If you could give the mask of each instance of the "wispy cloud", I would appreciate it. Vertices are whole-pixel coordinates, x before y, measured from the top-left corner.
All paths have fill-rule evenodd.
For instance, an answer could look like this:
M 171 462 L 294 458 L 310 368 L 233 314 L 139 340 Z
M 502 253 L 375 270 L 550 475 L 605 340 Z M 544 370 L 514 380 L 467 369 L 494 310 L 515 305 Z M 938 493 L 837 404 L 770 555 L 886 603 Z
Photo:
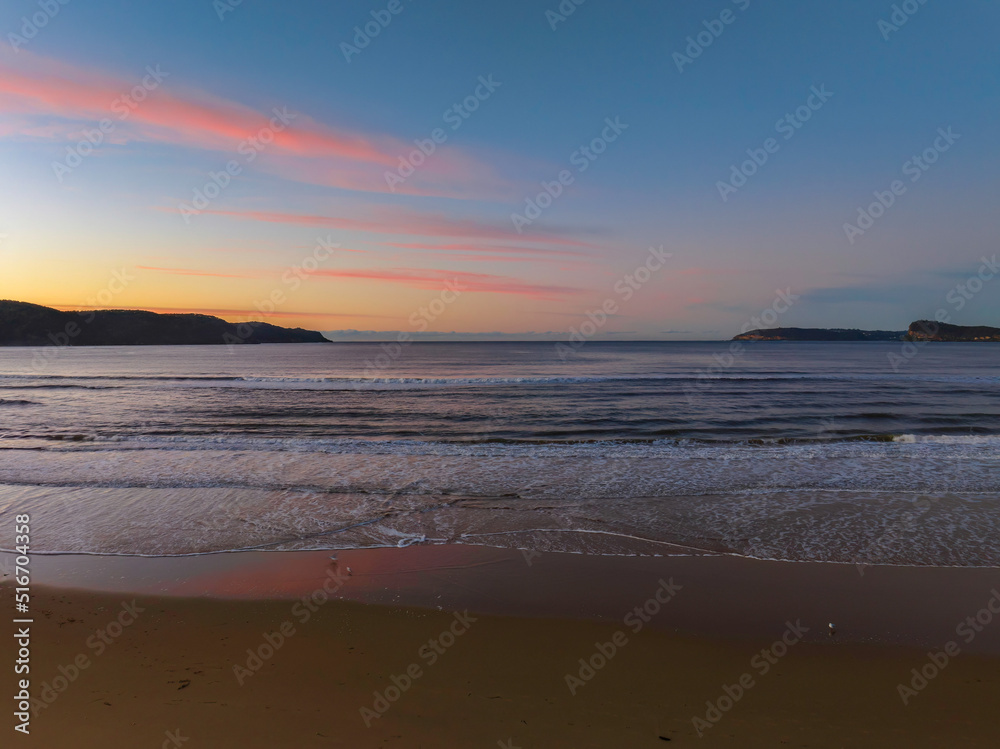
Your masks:
M 320 312 L 275 310 L 264 315 L 256 309 L 195 307 L 131 306 L 113 306 L 74 304 L 49 304 L 52 308 L 64 311 L 91 310 L 118 310 L 145 311 L 166 314 L 201 314 L 233 319 L 290 318 L 310 318 L 314 319 L 333 318 L 388 318 L 391 316 L 375 314 L 361 314 L 354 312 Z
M 558 249 L 530 247 L 522 247 L 485 244 L 455 244 L 380 242 L 381 245 L 404 249 L 431 250 L 443 252 L 502 253 L 531 254 L 571 256 L 578 256 L 587 254 L 580 250 Z
M 241 211 L 205 210 L 202 214 L 274 223 L 294 224 L 379 234 L 424 236 L 429 237 L 470 238 L 540 244 L 552 244 L 557 246 L 583 248 L 592 247 L 589 243 L 552 232 L 540 230 L 530 233 L 519 234 L 514 230 L 502 224 L 473 219 L 452 218 L 441 214 L 420 212 L 401 207 L 375 209 L 370 218 L 352 218 L 307 214 L 298 214 L 270 211 L 246 210 Z M 434 245 L 434 249 L 440 249 L 440 245 Z
M 465 253 L 459 254 L 448 252 L 441 253 L 437 252 L 425 252 L 420 256 L 427 259 L 433 258 L 461 262 L 485 262 L 516 263 L 541 263 L 570 264 L 584 262 L 582 261 L 556 257 L 542 257 L 534 256 L 528 257 L 520 255 L 505 255 Z
M 128 106 L 123 99 L 148 73 L 138 70 L 133 79 L 41 56 L 0 43 L 0 137 L 26 137 L 64 140 L 79 134 L 80 127 L 109 117 L 115 124 L 114 140 L 167 144 L 236 154 L 240 144 L 269 125 L 275 114 L 176 84 L 165 69 L 166 79 L 140 103 Z M 290 112 L 292 122 L 275 134 L 254 165 L 288 179 L 357 191 L 389 192 L 384 173 L 397 167 L 400 157 L 413 150 L 412 144 L 386 134 L 370 133 L 329 126 L 299 112 Z M 408 194 L 474 198 L 496 193 L 505 183 L 489 164 L 464 151 L 442 146 L 397 192 Z
M 151 266 L 138 265 L 134 267 L 138 270 L 149 271 L 164 273 L 173 275 L 194 276 L 214 277 L 219 278 L 260 278 L 261 274 L 250 274 L 246 273 L 236 274 L 194 269 L 172 268 L 167 268 Z
M 555 300 L 570 295 L 580 293 L 580 289 L 563 286 L 532 283 L 499 275 L 438 270 L 412 269 L 322 269 L 314 272 L 312 276 L 336 279 L 355 279 L 397 284 L 417 289 L 438 291 L 450 284 L 461 291 L 515 295 L 547 300 Z

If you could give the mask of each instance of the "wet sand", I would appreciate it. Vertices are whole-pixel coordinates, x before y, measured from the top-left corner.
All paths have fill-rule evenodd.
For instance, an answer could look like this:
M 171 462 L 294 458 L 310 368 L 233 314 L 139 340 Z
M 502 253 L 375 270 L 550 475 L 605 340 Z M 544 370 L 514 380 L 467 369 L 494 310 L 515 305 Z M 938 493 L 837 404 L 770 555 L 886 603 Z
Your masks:
M 33 595 L 32 668 L 34 697 L 52 699 L 31 721 L 31 737 L 15 736 L 21 745 L 44 747 L 171 746 L 176 736 L 188 747 L 592 747 L 729 746 L 888 747 L 995 746 L 1000 728 L 1000 615 L 977 628 L 968 643 L 960 633 L 965 619 L 987 609 L 1000 579 L 997 570 L 867 568 L 758 562 L 732 558 L 601 558 L 549 554 L 528 559 L 519 552 L 465 547 L 418 548 L 342 553 L 334 565 L 326 553 L 225 555 L 169 559 L 36 557 Z M 904 703 L 898 688 L 951 640 L 959 651 Z M 9 612 L 11 588 L 5 581 L 0 597 Z M 837 635 L 829 635 L 826 623 L 836 615 Z

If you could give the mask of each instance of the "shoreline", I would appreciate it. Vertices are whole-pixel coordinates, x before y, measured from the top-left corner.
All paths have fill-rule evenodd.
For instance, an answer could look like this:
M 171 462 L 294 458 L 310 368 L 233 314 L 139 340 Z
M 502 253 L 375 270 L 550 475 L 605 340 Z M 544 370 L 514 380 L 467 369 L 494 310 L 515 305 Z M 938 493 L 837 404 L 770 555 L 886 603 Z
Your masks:
M 327 552 L 265 552 L 180 558 L 33 557 L 33 689 L 52 699 L 34 715 L 27 746 L 159 746 L 176 730 L 195 747 L 653 747 L 670 740 L 681 746 L 994 747 L 997 728 L 995 705 L 1000 692 L 1000 617 L 949 658 L 919 690 L 907 685 L 955 635 L 955 621 L 982 605 L 1000 581 L 995 570 L 868 568 L 863 576 L 850 565 L 768 562 L 720 557 L 621 558 L 529 553 L 483 547 L 415 547 L 340 553 L 334 566 Z M 831 610 L 839 619 L 836 637 L 825 631 Z M 0 598 L 8 604 L 12 586 L 2 584 Z
M 769 636 L 787 620 L 802 619 L 812 630 L 809 641 L 834 644 L 867 644 L 924 648 L 946 641 L 962 621 L 982 610 L 1000 588 L 1000 570 L 991 568 L 873 566 L 818 562 L 765 561 L 730 555 L 640 556 L 599 556 L 466 545 L 413 545 L 408 547 L 336 551 L 256 551 L 180 557 L 141 557 L 85 555 L 38 555 L 31 557 L 35 584 L 58 589 L 165 597 L 271 601 L 294 600 L 310 593 L 332 578 L 340 581 L 338 600 L 381 606 L 400 606 L 429 610 L 468 610 L 487 615 L 604 622 L 616 621 L 665 578 L 684 588 L 669 617 L 650 626 L 687 635 L 739 640 Z M 970 650 L 1000 656 L 1000 618 L 969 642 Z M 11 554 L 0 554 L 0 564 L 11 562 Z M 828 635 L 829 623 L 835 624 L 836 635 Z

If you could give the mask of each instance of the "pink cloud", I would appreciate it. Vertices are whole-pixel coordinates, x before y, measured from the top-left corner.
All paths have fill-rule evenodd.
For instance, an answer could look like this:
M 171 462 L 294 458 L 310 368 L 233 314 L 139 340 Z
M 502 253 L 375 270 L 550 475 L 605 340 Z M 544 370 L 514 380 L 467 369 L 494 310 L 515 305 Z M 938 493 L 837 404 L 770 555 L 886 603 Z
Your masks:
M 243 279 L 260 277 L 259 276 L 248 274 L 231 274 L 208 271 L 190 269 L 170 268 L 137 265 L 135 269 L 140 270 L 159 272 L 175 275 L 195 276 L 199 276 L 223 278 L 239 278 Z
M 113 140 L 120 143 L 128 140 L 166 144 L 223 152 L 240 161 L 239 145 L 275 122 L 284 129 L 272 128 L 273 141 L 262 147 L 254 166 L 285 178 L 349 190 L 390 192 L 385 173 L 398 167 L 400 157 L 412 152 L 413 144 L 384 134 L 370 134 L 325 125 L 302 113 L 291 111 L 287 126 L 275 117 L 284 108 L 262 111 L 203 92 L 182 88 L 165 69 L 162 83 L 155 81 L 146 70 L 136 72 L 134 77 L 120 77 L 0 45 L 0 136 L 22 136 L 67 139 L 66 123 L 50 122 L 51 118 L 80 122 L 92 128 L 105 117 L 114 123 Z M 459 149 L 443 146 L 395 191 L 406 194 L 437 195 L 474 198 L 502 188 L 505 184 L 488 165 Z M 141 91 L 144 78 L 151 85 L 143 100 L 130 107 L 123 97 L 134 89 Z
M 490 245 L 415 243 L 379 242 L 384 246 L 406 249 L 432 250 L 444 252 L 468 252 L 477 253 L 481 252 L 498 253 L 535 254 L 570 256 L 578 256 L 586 253 L 576 250 L 553 249 L 530 247 L 518 247 Z
M 428 258 L 436 258 L 454 261 L 471 262 L 532 263 L 564 263 L 568 261 L 563 258 L 539 257 L 527 257 L 516 255 L 478 254 L 462 254 L 429 252 L 421 257 Z
M 201 213 L 248 220 L 334 228 L 350 231 L 358 231 L 371 233 L 472 238 L 513 242 L 539 243 L 582 248 L 593 247 L 588 243 L 543 231 L 519 234 L 511 227 L 473 219 L 457 219 L 438 214 L 424 213 L 402 208 L 375 210 L 373 217 L 362 219 L 266 211 L 216 211 L 206 210 Z M 433 245 L 436 250 L 440 245 Z
M 62 311 L 75 311 L 84 309 L 107 310 L 130 310 L 154 312 L 164 314 L 203 314 L 222 317 L 237 317 L 258 319 L 275 317 L 282 318 L 385 318 L 389 316 L 373 314 L 362 314 L 351 312 L 323 312 L 289 311 L 276 310 L 265 315 L 254 309 L 235 309 L 196 307 L 184 308 L 151 306 L 141 307 L 111 307 L 95 305 L 75 305 L 53 304 L 49 306 Z
M 399 284 L 417 289 L 439 291 L 451 284 L 458 290 L 521 296 L 547 300 L 553 300 L 569 295 L 580 293 L 580 289 L 562 286 L 530 283 L 508 277 L 489 274 L 452 271 L 416 269 L 337 269 L 314 271 L 314 276 L 338 279 L 357 279 Z
M 204 247 L 199 249 L 200 252 L 213 252 L 231 254 L 263 254 L 268 255 L 276 253 L 277 249 L 238 247 Z

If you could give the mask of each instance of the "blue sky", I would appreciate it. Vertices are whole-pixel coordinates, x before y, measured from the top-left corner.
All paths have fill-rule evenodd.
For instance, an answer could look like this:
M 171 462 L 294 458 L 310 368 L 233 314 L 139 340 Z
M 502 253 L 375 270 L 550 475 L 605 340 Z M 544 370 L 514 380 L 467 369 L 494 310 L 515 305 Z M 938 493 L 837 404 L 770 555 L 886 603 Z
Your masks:
M 112 272 L 125 267 L 134 280 L 104 306 L 207 311 L 237 321 L 260 313 L 261 301 L 282 292 L 269 321 L 323 329 L 406 330 L 414 312 L 440 296 L 450 279 L 464 291 L 428 324 L 433 331 L 565 332 L 610 298 L 621 303 L 599 336 L 647 338 L 729 337 L 786 289 L 799 297 L 777 324 L 899 329 L 944 307 L 958 323 L 1000 324 L 1000 297 L 989 281 L 958 311 L 946 296 L 996 253 L 995 169 L 1000 162 L 997 29 L 1000 11 L 993 2 L 927 0 L 897 31 L 878 24 L 893 17 L 893 3 L 837 2 L 583 3 L 551 28 L 559 2 L 462 3 L 400 0 L 391 14 L 388 2 L 243 2 L 222 15 L 210 0 L 166 4 L 68 1 L 28 40 L 23 19 L 44 11 L 38 3 L 12 0 L 0 10 L 0 78 L 0 234 L 0 296 L 70 308 L 96 300 Z M 128 92 L 158 66 L 166 75 L 108 136 L 60 179 L 53 169 L 111 109 L 115 95 Z M 439 127 L 446 138 L 398 191 L 389 190 L 384 175 Z M 896 180 L 907 188 L 852 244 L 843 229 Z M 251 163 L 237 150 L 246 137 L 267 127 L 275 107 L 295 117 Z M 573 181 L 519 233 L 511 219 L 565 169 Z M 626 302 L 614 289 L 643 263 L 652 245 L 672 255 Z M 179 209 L 234 159 L 240 170 L 203 211 L 185 216 Z M 771 137 L 778 148 L 724 201 L 719 186 Z M 958 135 L 914 183 L 903 171 L 911 158 L 934 146 L 940 127 Z M 775 123 L 808 103 L 813 87 L 833 93 L 786 139 Z M 373 15 L 392 19 L 348 62 L 341 49 Z M 454 130 L 444 113 L 479 90 L 481 76 L 497 83 Z M 626 125 L 581 172 L 579 149 L 607 133 L 607 119 Z M 321 238 L 342 248 L 290 284 L 287 273 L 312 257 Z M 707 25 L 722 32 L 678 71 L 677 58 Z

